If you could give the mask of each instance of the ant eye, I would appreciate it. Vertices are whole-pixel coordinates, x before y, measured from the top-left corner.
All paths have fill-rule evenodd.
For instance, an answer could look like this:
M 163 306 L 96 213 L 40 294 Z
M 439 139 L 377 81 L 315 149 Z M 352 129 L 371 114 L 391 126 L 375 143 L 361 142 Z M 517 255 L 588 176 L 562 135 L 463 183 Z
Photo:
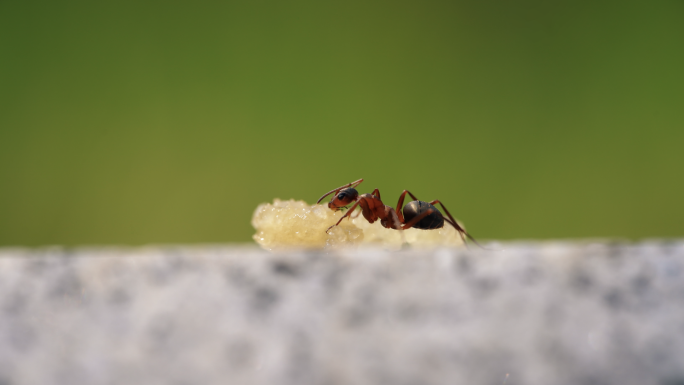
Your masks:
M 346 195 L 345 193 L 342 193 L 338 195 L 338 199 L 344 199 Z

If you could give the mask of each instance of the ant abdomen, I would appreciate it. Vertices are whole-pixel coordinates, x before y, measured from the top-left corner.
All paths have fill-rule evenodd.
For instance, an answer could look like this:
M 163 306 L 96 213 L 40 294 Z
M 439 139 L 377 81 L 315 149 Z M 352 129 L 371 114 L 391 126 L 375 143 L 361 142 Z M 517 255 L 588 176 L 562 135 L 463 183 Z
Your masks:
M 432 212 L 416 223 L 412 227 L 425 230 L 438 229 L 444 227 L 444 218 L 436 207 L 427 202 L 415 200 L 406 204 L 403 209 L 403 214 L 405 222 L 408 222 L 415 217 L 429 210 L 432 210 Z

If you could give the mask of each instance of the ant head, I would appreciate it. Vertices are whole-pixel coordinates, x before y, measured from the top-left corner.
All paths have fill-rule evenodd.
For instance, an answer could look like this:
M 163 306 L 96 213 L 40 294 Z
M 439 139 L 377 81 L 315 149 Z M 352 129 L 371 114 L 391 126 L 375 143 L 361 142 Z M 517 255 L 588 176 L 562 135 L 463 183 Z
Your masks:
M 339 191 L 332 199 L 328 204 L 328 206 L 331 210 L 336 211 L 346 206 L 355 201 L 359 194 L 356 189 L 349 187 L 351 188 L 346 188 Z

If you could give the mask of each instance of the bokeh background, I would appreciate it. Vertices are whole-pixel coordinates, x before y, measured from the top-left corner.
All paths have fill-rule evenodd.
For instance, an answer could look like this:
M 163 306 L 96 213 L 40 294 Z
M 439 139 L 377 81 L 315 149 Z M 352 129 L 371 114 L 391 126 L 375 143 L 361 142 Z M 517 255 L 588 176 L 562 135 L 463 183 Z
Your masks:
M 313 202 L 326 191 L 359 178 L 367 180 L 359 188 L 363 193 L 379 188 L 386 203 L 394 206 L 401 190 L 408 189 L 424 200 L 441 199 L 478 239 L 613 237 L 634 239 L 684 236 L 684 1 L 363 1 L 198 1 L 190 3 L 138 0 L 110 2 L 72 1 L 0 2 L 0 245 L 50 245 L 251 242 L 250 216 L 260 202 L 293 198 Z

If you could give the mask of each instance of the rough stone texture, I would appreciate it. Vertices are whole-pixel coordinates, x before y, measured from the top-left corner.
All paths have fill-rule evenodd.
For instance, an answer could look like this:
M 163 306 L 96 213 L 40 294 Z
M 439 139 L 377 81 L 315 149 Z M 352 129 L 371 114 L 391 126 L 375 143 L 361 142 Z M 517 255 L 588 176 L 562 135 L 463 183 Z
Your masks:
M 418 384 L 545 384 L 684 384 L 684 241 L 655 241 L 637 244 L 575 243 L 520 243 L 499 245 L 499 252 L 457 249 L 391 252 L 379 250 L 359 250 L 334 253 L 294 252 L 275 254 L 248 247 L 156 247 L 132 249 L 0 249 L 0 385 L 15 384 L 330 384 Z

